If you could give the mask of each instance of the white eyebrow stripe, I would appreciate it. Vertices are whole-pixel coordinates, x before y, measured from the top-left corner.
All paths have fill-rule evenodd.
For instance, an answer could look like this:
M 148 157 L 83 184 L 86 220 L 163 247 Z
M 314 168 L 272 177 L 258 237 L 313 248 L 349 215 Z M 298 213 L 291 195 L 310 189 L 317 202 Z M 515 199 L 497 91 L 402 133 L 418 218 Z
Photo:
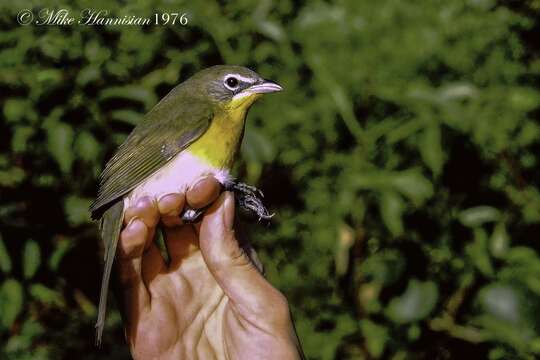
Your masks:
M 248 78 L 238 74 L 234 73 L 229 73 L 231 74 L 227 74 L 224 78 L 224 80 L 228 78 L 229 77 L 233 76 L 240 80 L 244 82 L 250 83 L 254 83 L 258 80 L 252 78 Z

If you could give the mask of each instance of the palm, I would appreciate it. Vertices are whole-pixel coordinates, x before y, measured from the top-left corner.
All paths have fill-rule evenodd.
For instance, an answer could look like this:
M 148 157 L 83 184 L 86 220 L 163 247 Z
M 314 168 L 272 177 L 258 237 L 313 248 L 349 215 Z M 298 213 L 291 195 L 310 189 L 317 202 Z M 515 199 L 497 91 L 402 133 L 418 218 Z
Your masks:
M 134 358 L 209 359 L 254 359 L 275 358 L 276 352 L 283 348 L 285 358 L 299 358 L 296 339 L 290 319 L 286 302 L 282 295 L 265 280 L 236 241 L 233 231 L 215 234 L 217 223 L 221 221 L 217 211 L 212 215 L 207 215 L 200 226 L 188 225 L 176 225 L 178 216 L 169 216 L 161 212 L 163 206 L 155 207 L 148 200 L 146 205 L 139 206 L 131 213 L 126 213 L 126 218 L 135 217 L 143 221 L 133 221 L 122 234 L 120 248 L 120 274 L 124 288 L 125 308 L 127 312 L 126 333 Z M 147 239 L 153 239 L 156 223 L 160 216 L 165 225 L 165 237 L 170 263 L 166 264 L 155 244 Z M 177 207 L 184 206 L 182 201 Z

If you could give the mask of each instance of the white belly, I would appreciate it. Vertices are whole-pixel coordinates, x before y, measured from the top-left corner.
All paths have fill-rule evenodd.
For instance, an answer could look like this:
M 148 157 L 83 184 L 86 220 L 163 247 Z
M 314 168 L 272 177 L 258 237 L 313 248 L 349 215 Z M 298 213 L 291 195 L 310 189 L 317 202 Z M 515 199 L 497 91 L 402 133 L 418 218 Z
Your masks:
M 163 195 L 171 193 L 185 192 L 187 188 L 200 178 L 206 175 L 213 175 L 220 183 L 224 184 L 231 180 L 232 178 L 228 169 L 221 169 L 215 168 L 202 161 L 197 157 L 192 155 L 187 151 L 183 151 L 170 161 L 162 168 L 156 172 L 130 192 L 124 199 L 124 208 L 127 208 L 135 204 L 138 199 L 144 196 L 148 196 L 158 198 Z

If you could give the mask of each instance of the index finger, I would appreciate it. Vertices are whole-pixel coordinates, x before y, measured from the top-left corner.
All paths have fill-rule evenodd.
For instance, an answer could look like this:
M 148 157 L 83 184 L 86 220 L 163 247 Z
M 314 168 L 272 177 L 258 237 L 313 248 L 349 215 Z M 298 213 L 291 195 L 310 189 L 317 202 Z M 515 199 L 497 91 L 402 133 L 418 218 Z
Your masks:
M 221 183 L 216 179 L 212 176 L 207 176 L 199 180 L 188 189 L 186 193 L 186 199 L 187 205 L 191 208 L 195 209 L 199 209 L 203 208 L 207 206 L 217 199 L 221 191 Z

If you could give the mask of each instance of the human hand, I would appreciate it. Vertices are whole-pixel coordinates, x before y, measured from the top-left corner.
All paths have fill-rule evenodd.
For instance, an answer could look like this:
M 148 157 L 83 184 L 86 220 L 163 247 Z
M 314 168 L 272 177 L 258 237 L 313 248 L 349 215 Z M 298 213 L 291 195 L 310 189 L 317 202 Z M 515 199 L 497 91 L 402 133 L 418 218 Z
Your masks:
M 286 298 L 266 280 L 254 264 L 244 247 L 240 246 L 234 231 L 234 196 L 227 192 L 219 195 L 222 186 L 213 178 L 209 177 L 201 180 L 184 194 L 167 194 L 157 201 L 149 198 L 141 198 L 135 206 L 126 210 L 124 221 L 126 225 L 120 236 L 117 265 L 125 309 L 125 332 L 133 358 L 139 359 L 301 359 L 302 353 L 294 330 Z M 198 210 L 213 202 L 199 224 L 182 224 L 179 215 L 186 204 Z M 170 260 L 167 265 L 154 241 L 155 232 L 160 219 Z

